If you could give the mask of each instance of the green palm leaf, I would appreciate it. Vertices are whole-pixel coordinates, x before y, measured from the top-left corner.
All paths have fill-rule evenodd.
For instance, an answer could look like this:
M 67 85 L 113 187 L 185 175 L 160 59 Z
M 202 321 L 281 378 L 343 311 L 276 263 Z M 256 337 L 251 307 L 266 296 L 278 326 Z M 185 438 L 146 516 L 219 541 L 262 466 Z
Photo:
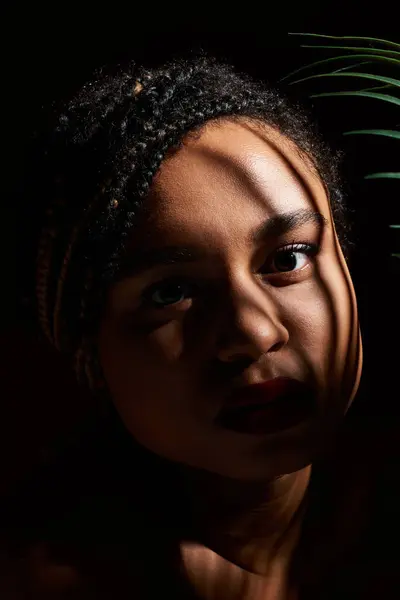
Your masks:
M 396 59 L 378 55 L 376 54 L 345 54 L 347 55 L 342 55 L 328 58 L 323 60 L 316 61 L 307 65 L 305 65 L 291 72 L 279 80 L 283 81 L 290 78 L 292 76 L 305 70 L 324 64 L 336 62 L 341 61 L 339 62 L 350 60 L 363 58 L 367 58 L 372 60 L 372 62 L 381 62 L 389 64 L 393 64 L 400 67 L 400 59 Z
M 374 135 L 378 135 L 396 139 L 400 139 L 400 132 L 398 131 L 393 130 L 375 129 L 368 129 L 366 130 L 355 130 L 344 132 L 343 135 L 369 134 Z
M 383 100 L 396 105 L 400 106 L 400 99 L 389 95 L 371 92 L 356 91 L 350 92 L 352 91 L 346 92 L 330 92 L 326 93 L 314 94 L 309 97 L 314 98 L 319 97 L 342 96 L 359 96 L 378 99 Z
M 365 88 L 359 91 L 367 92 L 368 91 L 372 91 L 381 89 L 385 89 L 392 88 L 393 86 L 389 84 L 388 85 L 378 86 L 374 86 L 369 88 Z
M 329 49 L 336 49 L 352 51 L 359 52 L 369 52 L 373 51 L 374 53 L 395 58 L 400 57 L 400 52 L 375 48 L 358 47 L 348 46 L 341 46 L 319 45 L 301 45 L 300 47 L 304 48 Z
M 373 64 L 372 61 L 362 61 L 364 62 L 360 62 L 343 67 L 334 70 L 333 73 L 340 73 L 348 70 L 354 68 L 364 65 L 369 64 Z
M 392 41 L 381 39 L 369 37 L 351 36 L 336 36 L 320 34 L 310 33 L 290 33 L 287 35 L 293 35 L 315 37 L 320 38 L 340 40 L 345 40 L 373 42 L 381 43 L 381 44 L 396 48 L 400 48 L 400 44 L 398 44 Z
M 332 72 L 334 73 L 327 73 L 312 75 L 299 80 L 293 81 L 290 85 L 314 79 L 325 77 L 355 77 L 360 78 L 371 79 L 380 83 L 389 84 L 395 87 L 400 87 L 400 80 L 389 77 L 380 76 L 367 73 L 355 72 L 342 72 L 338 73 Z
M 324 77 L 355 77 L 363 79 L 369 79 L 384 85 L 380 85 L 356 91 L 344 91 L 320 93 L 311 95 L 310 98 L 341 96 L 356 96 L 382 100 L 400 106 L 400 99 L 392 95 L 379 93 L 375 90 L 400 87 L 400 80 L 395 78 L 349 70 L 365 64 L 382 63 L 392 64 L 394 68 L 400 66 L 400 44 L 388 40 L 366 37 L 344 36 L 332 36 L 320 34 L 296 33 L 289 33 L 289 35 L 296 35 L 337 40 L 346 40 L 378 43 L 388 47 L 396 49 L 396 51 L 384 49 L 336 45 L 304 45 L 300 47 L 348 51 L 348 54 L 328 58 L 311 63 L 293 71 L 281 79 L 282 81 L 314 67 L 330 64 L 337 66 L 331 73 L 323 73 L 311 75 L 288 83 L 293 84 Z M 362 129 L 344 132 L 343 135 L 376 135 L 394 139 L 400 139 L 400 131 L 381 129 Z M 366 175 L 364 179 L 393 179 L 400 180 L 400 172 L 379 172 Z M 340 67 L 340 64 L 352 61 L 356 58 L 365 60 Z M 400 229 L 400 225 L 389 225 L 390 229 Z M 400 258 L 400 254 L 393 252 L 392 257 Z
M 390 179 L 400 179 L 400 172 L 382 172 L 380 173 L 376 173 L 365 176 L 365 179 L 383 179 L 381 178 Z

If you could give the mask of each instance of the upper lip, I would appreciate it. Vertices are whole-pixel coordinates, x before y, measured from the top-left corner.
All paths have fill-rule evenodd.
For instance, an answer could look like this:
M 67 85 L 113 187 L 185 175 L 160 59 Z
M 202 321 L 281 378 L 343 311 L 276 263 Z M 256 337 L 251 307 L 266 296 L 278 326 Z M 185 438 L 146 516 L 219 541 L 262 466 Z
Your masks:
M 292 393 L 298 393 L 305 390 L 306 384 L 298 380 L 287 377 L 277 377 L 263 382 L 238 388 L 231 393 L 228 398 L 223 411 L 241 407 L 264 404 L 272 402 L 282 396 Z

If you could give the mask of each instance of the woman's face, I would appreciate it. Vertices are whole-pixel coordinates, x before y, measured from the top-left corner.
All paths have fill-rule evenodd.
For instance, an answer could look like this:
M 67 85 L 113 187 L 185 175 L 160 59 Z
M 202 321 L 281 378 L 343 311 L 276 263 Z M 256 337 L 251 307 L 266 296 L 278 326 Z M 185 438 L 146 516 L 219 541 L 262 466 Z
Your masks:
M 362 353 L 354 288 L 338 242 L 324 185 L 292 144 L 272 129 L 247 123 L 225 121 L 209 125 L 164 161 L 155 179 L 143 214 L 131 237 L 129 250 L 130 262 L 126 275 L 110 289 L 99 336 L 99 352 L 105 380 L 124 424 L 141 445 L 165 458 L 237 479 L 266 479 L 297 470 L 309 464 L 335 432 L 357 389 L 361 371 Z M 315 394 L 315 407 L 292 427 L 263 434 L 241 433 L 221 425 L 218 418 L 233 389 L 283 376 L 308 384 Z

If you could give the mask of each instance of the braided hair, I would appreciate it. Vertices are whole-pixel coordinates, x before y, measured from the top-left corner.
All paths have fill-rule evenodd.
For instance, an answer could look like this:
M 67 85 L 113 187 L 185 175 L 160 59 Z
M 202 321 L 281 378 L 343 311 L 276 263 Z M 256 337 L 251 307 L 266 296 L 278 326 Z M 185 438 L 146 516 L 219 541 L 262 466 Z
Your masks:
M 53 345 L 75 359 L 76 372 L 93 386 L 96 364 L 91 343 L 101 315 L 107 288 L 121 273 L 128 234 L 134 227 L 154 177 L 167 153 L 178 148 L 187 137 L 211 120 L 249 118 L 273 127 L 296 144 L 300 152 L 309 158 L 322 179 L 329 196 L 339 240 L 345 253 L 348 246 L 346 212 L 338 174 L 339 154 L 331 152 L 303 111 L 275 90 L 235 72 L 233 68 L 203 55 L 196 58 L 176 60 L 158 68 L 148 69 L 138 67 L 134 62 L 108 71 L 102 70 L 59 110 L 47 136 L 42 166 L 43 174 L 39 192 L 47 207 L 45 222 L 39 245 L 36 282 L 38 315 L 43 330 Z

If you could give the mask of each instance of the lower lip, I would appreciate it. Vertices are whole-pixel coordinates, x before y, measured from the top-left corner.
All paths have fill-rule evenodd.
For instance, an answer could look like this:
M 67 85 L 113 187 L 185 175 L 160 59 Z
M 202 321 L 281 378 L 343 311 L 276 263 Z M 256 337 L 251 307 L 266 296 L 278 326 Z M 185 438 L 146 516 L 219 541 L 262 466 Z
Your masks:
M 227 429 L 241 433 L 260 435 L 276 433 L 295 427 L 311 417 L 314 406 L 310 392 L 305 394 L 289 394 L 274 401 L 263 405 L 246 406 L 232 411 L 219 419 L 220 425 Z

